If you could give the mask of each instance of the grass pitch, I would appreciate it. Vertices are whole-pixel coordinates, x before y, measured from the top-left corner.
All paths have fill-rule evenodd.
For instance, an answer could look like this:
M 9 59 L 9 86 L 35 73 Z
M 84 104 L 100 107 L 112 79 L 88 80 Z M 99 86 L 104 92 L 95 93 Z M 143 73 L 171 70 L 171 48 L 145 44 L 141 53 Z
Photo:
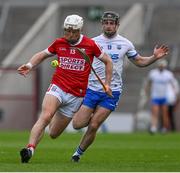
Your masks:
M 3 172 L 9 171 L 24 172 L 62 172 L 111 172 L 149 172 L 180 172 L 180 133 L 174 133 L 163 135 L 159 134 L 152 136 L 147 133 L 119 134 L 98 134 L 95 142 L 86 152 L 82 157 L 79 163 L 72 163 L 70 159 L 81 137 L 82 133 L 72 134 L 65 133 L 57 139 L 53 140 L 46 135 L 38 146 L 34 156 L 28 164 L 24 164 L 20 163 L 19 150 L 26 145 L 29 135 L 27 132 L 0 132 L 0 171 Z

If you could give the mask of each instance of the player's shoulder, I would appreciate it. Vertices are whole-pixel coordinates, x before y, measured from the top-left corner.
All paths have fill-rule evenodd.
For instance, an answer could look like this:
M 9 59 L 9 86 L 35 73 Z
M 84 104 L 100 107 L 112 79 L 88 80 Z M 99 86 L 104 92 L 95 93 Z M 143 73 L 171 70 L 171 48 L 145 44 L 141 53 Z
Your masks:
M 118 34 L 114 37 L 112 38 L 107 38 L 102 34 L 99 35 L 93 38 L 92 39 L 96 41 L 106 41 L 110 42 L 108 41 L 118 42 L 130 44 L 132 44 L 131 41 L 130 41 L 126 38 Z
M 170 70 L 166 69 L 163 71 L 167 74 L 165 75 L 174 76 L 172 72 Z
M 94 41 L 105 40 L 105 36 L 104 38 L 103 34 L 101 34 L 92 38 Z
M 156 76 L 158 72 L 158 69 L 154 68 L 156 69 L 151 69 L 149 72 L 150 75 L 152 75 Z
M 128 38 L 127 40 L 126 38 L 121 36 L 122 35 L 117 34 L 116 36 L 112 38 L 108 38 L 106 37 L 102 34 L 99 35 L 92 38 L 94 40 L 103 40 L 107 41 L 105 40 L 110 41 L 124 41 L 128 42 Z
M 173 74 L 170 70 L 166 69 L 164 69 L 164 72 L 171 74 Z
M 87 41 L 91 41 L 89 42 L 93 41 L 93 39 L 85 35 L 81 35 L 83 36 L 83 40 Z
M 124 42 L 129 45 L 133 45 L 133 44 L 130 40 L 123 36 L 118 34 L 117 37 L 117 39 L 123 42 Z
M 56 43 L 62 43 L 67 41 L 62 37 L 61 38 L 57 38 L 53 41 Z
M 120 44 L 125 46 L 123 47 L 125 47 L 129 50 L 135 49 L 135 47 L 132 42 L 125 37 L 119 34 L 117 34 L 116 37 L 112 38 L 112 41 L 115 43 Z
M 96 42 L 91 38 L 90 38 L 85 35 L 83 35 L 83 37 L 82 41 L 85 42 L 87 43 L 85 44 L 94 44 Z

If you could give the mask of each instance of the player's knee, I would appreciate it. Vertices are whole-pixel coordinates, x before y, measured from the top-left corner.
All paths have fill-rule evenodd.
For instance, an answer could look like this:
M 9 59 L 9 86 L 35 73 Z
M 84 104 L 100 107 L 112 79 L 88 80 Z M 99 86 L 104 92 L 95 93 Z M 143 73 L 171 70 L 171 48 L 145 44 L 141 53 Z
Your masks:
M 76 121 L 74 120 L 73 119 L 72 124 L 73 128 L 77 130 L 81 128 L 80 124 Z
M 77 130 L 81 129 L 82 128 L 88 126 L 83 123 L 78 121 L 77 121 L 73 119 L 72 124 L 73 128 Z
M 99 124 L 96 122 L 91 122 L 89 125 L 89 129 L 92 131 L 97 131 L 99 127 Z
M 51 133 L 48 135 L 52 138 L 50 139 L 55 139 L 59 136 L 53 133 Z
M 52 131 L 51 130 L 50 128 L 49 135 L 52 139 L 55 139 L 60 135 Z

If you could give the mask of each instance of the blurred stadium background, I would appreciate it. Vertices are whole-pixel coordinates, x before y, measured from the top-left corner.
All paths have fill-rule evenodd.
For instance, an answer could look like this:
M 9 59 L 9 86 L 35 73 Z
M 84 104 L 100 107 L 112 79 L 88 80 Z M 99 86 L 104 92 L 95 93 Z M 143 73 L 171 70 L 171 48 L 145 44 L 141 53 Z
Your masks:
M 106 0 L 17 0 L 0 0 L 0 130 L 26 130 L 30 129 L 38 117 L 41 106 L 42 99 L 50 81 L 54 69 L 50 65 L 50 59 L 44 62 L 26 78 L 21 77 L 16 70 L 19 65 L 26 63 L 31 56 L 38 51 L 44 49 L 57 37 L 62 36 L 62 26 L 64 18 L 68 15 L 76 13 L 84 17 L 85 21 L 84 29 L 83 33 L 91 37 L 98 35 L 101 31 L 99 19 L 103 11 L 108 10 L 113 10 L 119 13 L 121 18 L 119 33 L 133 42 L 140 53 L 144 55 L 150 55 L 154 46 L 159 43 L 164 43 L 170 46 L 171 51 L 168 57 L 170 68 L 177 76 L 180 82 L 180 61 L 178 61 L 180 54 L 179 50 L 180 46 L 180 0 L 174 0 Z M 138 68 L 126 61 L 125 68 L 123 76 L 124 80 L 124 91 L 117 110 L 111 115 L 100 130 L 115 132 L 132 132 L 138 130 L 147 130 L 149 122 L 150 114 L 149 105 L 146 101 L 143 90 L 144 81 L 149 70 L 156 65 L 152 65 L 147 68 Z M 176 127 L 180 131 L 180 108 L 177 109 L 176 116 Z M 72 131 L 71 124 L 66 131 Z

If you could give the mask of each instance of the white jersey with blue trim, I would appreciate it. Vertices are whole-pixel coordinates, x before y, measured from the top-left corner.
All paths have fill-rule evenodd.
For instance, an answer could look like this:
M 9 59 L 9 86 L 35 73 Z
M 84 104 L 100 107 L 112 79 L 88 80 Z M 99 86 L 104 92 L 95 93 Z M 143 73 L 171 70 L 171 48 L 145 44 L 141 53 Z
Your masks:
M 133 44 L 127 39 L 119 35 L 117 35 L 113 38 L 109 39 L 107 38 L 102 34 L 92 39 L 101 47 L 101 49 L 111 57 L 113 62 L 113 74 L 111 82 L 111 87 L 112 91 L 122 91 L 122 78 L 123 64 L 125 55 L 129 58 L 134 58 L 137 56 L 137 52 L 135 49 Z M 93 63 L 92 62 L 93 67 L 99 76 L 102 80 L 103 81 L 105 81 L 105 64 L 96 58 L 94 58 Z M 89 88 L 96 91 L 103 91 L 102 87 L 101 85 L 92 71 L 89 77 L 89 81 L 88 88 Z
M 157 99 L 166 98 L 168 90 L 168 86 L 169 84 L 172 85 L 174 78 L 173 73 L 170 71 L 165 69 L 162 71 L 161 71 L 158 69 L 152 69 L 149 73 L 148 79 L 152 82 L 151 93 L 151 98 L 153 99 Z

